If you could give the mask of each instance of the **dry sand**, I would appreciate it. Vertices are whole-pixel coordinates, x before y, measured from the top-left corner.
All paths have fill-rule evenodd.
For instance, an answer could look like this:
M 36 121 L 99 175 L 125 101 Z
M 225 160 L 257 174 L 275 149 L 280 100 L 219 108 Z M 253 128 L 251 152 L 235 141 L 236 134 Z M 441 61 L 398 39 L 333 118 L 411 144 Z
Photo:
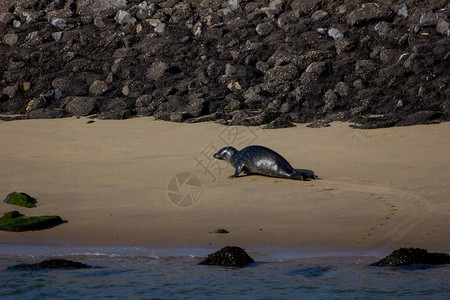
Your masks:
M 300 249 L 306 251 L 390 251 L 400 247 L 420 247 L 435 251 L 450 252 L 449 196 L 450 192 L 450 123 L 374 130 L 358 130 L 350 128 L 348 123 L 332 123 L 332 127 L 313 129 L 299 123 L 295 128 L 275 130 L 241 127 L 227 127 L 212 123 L 180 124 L 144 118 L 119 121 L 98 120 L 89 125 L 86 118 L 0 122 L 0 199 L 13 191 L 23 191 L 37 198 L 37 208 L 26 208 L 0 203 L 0 213 L 17 210 L 26 215 L 59 215 L 69 222 L 47 230 L 18 233 L 0 231 L 0 244 L 107 246 L 186 247 L 217 248 L 227 245 L 236 245 L 249 249 Z M 214 149 L 233 144 L 239 150 L 250 143 L 267 146 L 281 154 L 296 168 L 313 169 L 321 179 L 307 182 L 258 176 L 245 176 L 235 179 L 228 179 L 234 170 L 225 163 L 210 159 Z M 198 178 L 202 189 L 180 188 L 180 194 L 187 196 L 181 205 L 189 204 L 190 195 L 197 201 L 188 207 L 180 207 L 171 202 L 168 195 L 169 181 L 179 173 L 189 173 Z M 208 233 L 218 228 L 226 228 L 230 234 Z

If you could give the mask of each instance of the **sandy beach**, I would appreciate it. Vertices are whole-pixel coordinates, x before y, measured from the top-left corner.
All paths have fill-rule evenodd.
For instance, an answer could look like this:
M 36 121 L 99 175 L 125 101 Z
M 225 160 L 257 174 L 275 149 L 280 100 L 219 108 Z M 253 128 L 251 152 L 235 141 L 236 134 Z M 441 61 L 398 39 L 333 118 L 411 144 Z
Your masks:
M 370 130 L 351 129 L 348 123 L 333 123 L 328 128 L 308 128 L 304 123 L 288 129 L 266 130 L 259 127 L 227 127 L 212 123 L 182 124 L 141 118 L 119 121 L 97 120 L 90 125 L 86 117 L 49 120 L 29 120 L 0 122 L 0 196 L 2 200 L 12 191 L 23 191 L 38 199 L 37 208 L 26 208 L 0 203 L 0 213 L 17 210 L 26 215 L 60 215 L 67 223 L 46 230 L 17 233 L 0 231 L 0 244 L 174 247 L 217 248 L 228 245 L 236 245 L 249 249 L 298 249 L 306 251 L 391 251 L 399 247 L 419 247 L 435 251 L 450 252 L 449 196 L 450 192 L 450 123 Z M 283 155 L 294 167 L 314 170 L 320 180 L 299 181 L 258 176 L 245 176 L 229 180 L 234 170 L 224 162 L 213 160 L 211 156 L 219 148 L 230 144 L 240 149 L 250 144 L 264 145 Z M 183 179 L 183 172 L 190 175 L 191 188 L 181 185 L 177 195 L 174 178 Z M 214 234 L 209 232 L 224 227 L 230 234 Z M 182 195 L 186 196 L 182 202 L 175 203 Z

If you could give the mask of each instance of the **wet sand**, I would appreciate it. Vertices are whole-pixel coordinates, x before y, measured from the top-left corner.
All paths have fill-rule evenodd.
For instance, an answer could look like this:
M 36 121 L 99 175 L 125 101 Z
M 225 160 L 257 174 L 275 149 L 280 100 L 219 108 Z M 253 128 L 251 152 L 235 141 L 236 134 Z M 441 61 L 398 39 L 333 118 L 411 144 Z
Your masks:
M 301 123 L 294 128 L 267 130 L 261 128 L 227 127 L 212 123 L 180 124 L 144 118 L 119 121 L 97 120 L 90 125 L 85 117 L 50 120 L 25 120 L 0 123 L 0 198 L 4 199 L 12 191 L 23 191 L 38 199 L 37 208 L 26 208 L 0 203 L 0 213 L 17 210 L 26 215 L 60 215 L 67 223 L 46 230 L 17 233 L 0 231 L 0 244 L 29 245 L 128 246 L 192 248 L 217 248 L 227 245 L 236 245 L 249 249 L 297 249 L 307 251 L 391 251 L 399 247 L 419 247 L 434 251 L 450 252 L 449 196 L 450 192 L 450 123 L 371 130 L 358 130 L 350 128 L 348 123 L 332 123 L 332 127 L 312 129 Z M 249 144 L 265 145 L 283 155 L 294 167 L 314 170 L 321 179 L 307 182 L 258 176 L 245 176 L 235 179 L 227 178 L 235 171 L 224 162 L 213 161 L 211 156 L 215 150 L 230 144 L 240 149 Z M 182 173 L 190 174 L 192 187 L 181 185 L 177 195 L 172 179 Z M 218 228 L 225 228 L 230 234 L 209 233 Z M 178 195 L 187 197 L 177 205 Z M 199 185 L 193 180 L 198 177 Z

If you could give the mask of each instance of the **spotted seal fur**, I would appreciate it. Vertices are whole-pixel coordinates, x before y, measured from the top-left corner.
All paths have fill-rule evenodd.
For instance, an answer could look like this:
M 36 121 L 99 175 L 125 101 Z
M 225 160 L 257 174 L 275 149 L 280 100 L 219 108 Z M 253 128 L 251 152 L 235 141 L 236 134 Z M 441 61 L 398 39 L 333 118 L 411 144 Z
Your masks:
M 234 174 L 229 177 L 233 178 L 237 177 L 242 172 L 248 175 L 255 174 L 264 175 L 274 177 L 286 178 L 298 180 L 303 180 L 316 179 L 317 177 L 312 170 L 299 169 L 295 169 L 290 165 L 288 161 L 279 154 L 268 148 L 262 146 L 252 145 L 245 148 L 239 151 L 233 147 L 225 147 L 221 149 L 213 155 L 214 158 L 228 162 L 236 169 Z

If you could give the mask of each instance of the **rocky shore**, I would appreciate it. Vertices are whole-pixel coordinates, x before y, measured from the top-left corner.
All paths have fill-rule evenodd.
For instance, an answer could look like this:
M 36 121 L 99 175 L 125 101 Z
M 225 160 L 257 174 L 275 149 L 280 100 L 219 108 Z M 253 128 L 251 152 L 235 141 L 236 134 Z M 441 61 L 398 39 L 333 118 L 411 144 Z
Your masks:
M 180 122 L 216 121 L 228 125 L 267 125 L 267 129 L 292 126 L 292 122 L 313 122 L 313 126 L 323 126 L 332 120 L 354 121 L 367 128 L 420 124 L 448 120 L 450 109 L 450 39 L 449 20 L 450 6 L 446 0 L 416 1 L 381 0 L 372 2 L 353 0 L 332 1 L 310 0 L 205 1 L 47 0 L 4 0 L 0 4 L 0 112 L 7 115 L 23 114 L 18 118 L 54 118 L 92 115 L 101 119 L 121 119 L 136 116 L 153 116 L 158 119 Z

